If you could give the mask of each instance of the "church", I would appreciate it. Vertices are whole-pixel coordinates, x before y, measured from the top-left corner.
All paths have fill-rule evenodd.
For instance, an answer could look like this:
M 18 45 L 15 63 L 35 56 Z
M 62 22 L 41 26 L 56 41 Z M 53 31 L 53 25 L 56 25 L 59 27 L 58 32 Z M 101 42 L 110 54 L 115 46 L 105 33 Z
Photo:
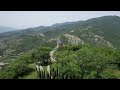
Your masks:
M 58 39 L 57 44 L 57 48 L 64 46 L 63 45 L 63 43 L 61 39 Z

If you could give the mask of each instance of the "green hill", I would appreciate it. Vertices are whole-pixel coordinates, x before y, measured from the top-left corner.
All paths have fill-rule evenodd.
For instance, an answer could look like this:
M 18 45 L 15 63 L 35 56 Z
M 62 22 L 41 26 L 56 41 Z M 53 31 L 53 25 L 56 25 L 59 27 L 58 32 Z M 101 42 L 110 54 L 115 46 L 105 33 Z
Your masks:
M 17 57 L 20 53 L 25 52 L 38 47 L 39 46 L 43 46 L 50 47 L 54 48 L 56 45 L 56 40 L 58 37 L 62 37 L 60 38 L 63 39 L 64 44 L 90 44 L 96 46 L 101 46 L 110 47 L 118 49 L 120 49 L 120 17 L 116 16 L 104 16 L 102 17 L 94 18 L 84 21 L 69 22 L 63 23 L 58 23 L 51 26 L 43 26 L 21 30 L 13 31 L 0 34 L 0 56 L 2 56 L 0 59 L 0 61 L 8 61 L 11 59 L 13 59 Z
M 94 18 L 84 21 L 69 22 L 63 23 L 58 23 L 51 26 L 43 26 L 21 30 L 8 32 L 0 34 L 0 62 L 7 62 L 9 63 L 0 70 L 0 79 L 36 79 L 40 78 L 44 79 L 49 77 L 48 74 L 45 76 L 46 71 L 41 73 L 37 72 L 35 67 L 40 64 L 37 63 L 39 62 L 43 65 L 46 70 L 46 64 L 50 64 L 50 68 L 51 74 L 53 79 L 120 79 L 120 39 L 120 17 L 116 16 L 104 16 L 102 17 Z M 56 42 L 59 37 L 64 42 L 64 46 L 57 49 L 53 49 L 56 47 Z M 50 54 L 51 50 L 55 50 L 55 53 L 53 55 L 56 62 L 49 62 L 50 58 Z

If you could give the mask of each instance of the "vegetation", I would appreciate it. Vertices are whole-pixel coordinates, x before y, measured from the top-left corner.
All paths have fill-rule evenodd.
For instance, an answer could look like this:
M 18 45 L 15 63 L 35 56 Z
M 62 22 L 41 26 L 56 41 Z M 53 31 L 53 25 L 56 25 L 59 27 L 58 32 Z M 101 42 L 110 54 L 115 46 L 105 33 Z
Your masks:
M 116 64 L 113 64 L 116 62 L 117 56 L 119 53 L 113 49 L 109 48 L 101 47 L 95 47 L 87 45 L 83 45 L 85 46 L 69 46 L 63 47 L 63 49 L 59 48 L 56 54 L 57 60 L 58 62 L 52 65 L 52 68 L 58 68 L 59 72 L 61 77 L 58 78 L 62 79 L 63 77 L 61 76 L 64 76 L 64 78 L 72 78 L 89 79 L 94 79 L 113 78 L 117 78 L 119 77 L 115 77 L 115 75 L 107 71 L 113 70 L 111 71 L 118 70 L 118 68 Z M 107 75 L 109 76 L 106 76 Z
M 3 79 L 17 79 L 21 77 L 21 78 L 25 76 L 27 75 L 25 74 L 32 73 L 34 76 L 35 72 L 35 66 L 33 67 L 30 66 L 30 64 L 33 64 L 34 66 L 35 62 L 39 61 L 39 60 L 43 62 L 48 58 L 49 52 L 51 49 L 49 48 L 41 47 L 39 48 L 38 48 L 29 52 L 30 53 L 24 53 L 18 57 L 18 58 L 14 60 L 7 66 L 2 70 L 0 72 L 0 78 Z
M 105 16 L 103 17 L 95 18 L 84 21 L 71 22 L 67 23 L 57 24 L 47 27 L 41 26 L 42 27 L 30 28 L 24 30 L 8 32 L 0 34 L 0 62 L 6 62 L 10 63 L 2 69 L 0 71 L 0 79 L 25 79 L 23 78 L 31 79 L 35 78 L 36 79 L 40 74 L 42 79 L 47 78 L 45 75 L 46 72 L 42 72 L 42 74 L 36 72 L 35 67 L 36 64 L 39 65 L 47 66 L 49 63 L 51 66 L 51 75 L 53 79 L 105 79 L 120 78 L 120 45 L 120 17 L 116 16 Z M 63 41 L 65 46 L 63 47 L 58 48 L 54 55 L 57 62 L 53 63 L 50 63 L 50 58 L 49 54 L 52 49 L 56 46 L 56 40 L 59 36 Z M 74 45 L 69 42 L 77 42 L 77 40 L 81 41 L 82 41 L 86 44 L 81 45 L 80 43 Z M 64 37 L 67 33 L 68 37 Z M 76 41 L 75 37 L 78 37 Z M 49 76 L 48 74 L 48 78 L 50 78 Z
M 86 44 L 90 44 L 95 46 L 99 46 L 112 47 L 120 50 L 120 39 L 119 41 L 120 35 L 120 17 L 116 16 L 105 16 L 103 17 L 95 18 L 84 21 L 70 22 L 65 23 L 57 24 L 47 27 L 48 26 L 44 27 L 44 26 L 34 28 L 30 28 L 22 30 L 8 32 L 0 34 L 0 57 L 0 61 L 4 62 L 8 62 L 11 59 L 15 59 L 20 53 L 30 51 L 28 50 L 34 49 L 40 46 L 45 47 L 49 47 L 54 48 L 56 45 L 56 40 L 59 36 L 63 38 L 65 44 L 69 44 L 68 39 L 69 38 L 64 37 L 65 34 L 69 34 L 75 36 L 76 36 L 86 43 Z M 70 41 L 74 42 L 74 38 Z M 97 37 L 94 36 L 98 35 L 97 36 Z
M 105 79 L 120 78 L 119 75 L 115 75 L 115 74 L 111 72 L 116 71 L 118 72 L 120 67 L 119 66 L 119 60 L 120 52 L 119 52 L 116 50 L 111 48 L 101 47 L 96 47 L 88 45 L 77 45 L 71 46 L 67 45 L 69 46 L 60 47 L 55 54 L 55 55 L 57 62 L 53 63 L 51 63 L 51 74 L 53 79 Z M 44 47 L 40 47 L 36 49 L 31 51 L 31 52 L 20 55 L 17 59 L 11 62 L 7 67 L 0 71 L 0 78 L 7 79 L 11 79 L 28 78 L 35 78 L 37 77 L 37 73 L 35 70 L 35 62 L 41 61 L 40 65 L 44 65 L 42 66 L 48 65 L 49 57 L 49 53 L 51 50 L 51 48 Z M 43 73 L 45 73 L 44 71 Z M 47 78 L 46 76 L 45 78 Z M 44 79 L 43 77 L 42 79 Z

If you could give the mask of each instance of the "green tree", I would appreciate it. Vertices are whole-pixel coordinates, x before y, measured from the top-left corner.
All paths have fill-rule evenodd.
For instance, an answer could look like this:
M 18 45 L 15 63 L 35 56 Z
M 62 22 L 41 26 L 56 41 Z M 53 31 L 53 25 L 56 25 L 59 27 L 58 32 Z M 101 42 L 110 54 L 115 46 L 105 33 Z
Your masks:
M 50 59 L 49 54 L 51 50 L 51 48 L 43 47 L 41 47 L 37 49 L 32 53 L 32 59 L 34 59 L 36 63 L 39 62 L 40 62 L 41 65 L 45 65 L 48 64 L 48 63 Z

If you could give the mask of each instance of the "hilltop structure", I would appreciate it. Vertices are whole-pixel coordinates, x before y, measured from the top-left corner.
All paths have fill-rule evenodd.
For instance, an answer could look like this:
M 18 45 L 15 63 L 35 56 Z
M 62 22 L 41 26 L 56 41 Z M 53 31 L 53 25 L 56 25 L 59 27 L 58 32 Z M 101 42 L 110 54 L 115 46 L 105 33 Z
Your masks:
M 57 48 L 58 48 L 64 45 L 63 44 L 63 43 L 61 39 L 59 38 L 57 42 Z

